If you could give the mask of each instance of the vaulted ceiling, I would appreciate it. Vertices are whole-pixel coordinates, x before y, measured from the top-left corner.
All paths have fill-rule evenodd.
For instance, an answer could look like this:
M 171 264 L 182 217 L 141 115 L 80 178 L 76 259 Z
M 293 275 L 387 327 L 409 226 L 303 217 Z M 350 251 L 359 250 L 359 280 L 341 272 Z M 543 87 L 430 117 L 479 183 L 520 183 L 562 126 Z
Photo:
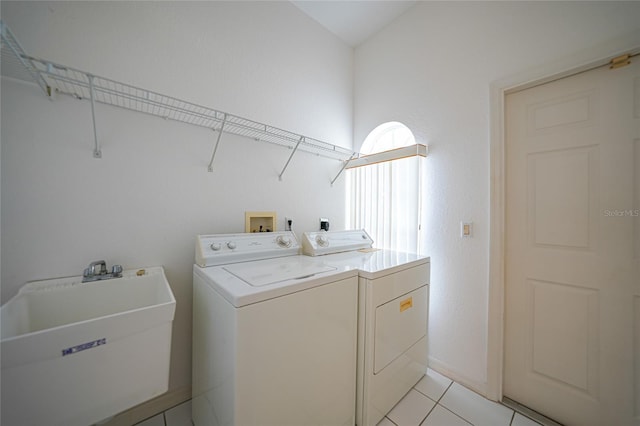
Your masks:
M 291 0 L 291 2 L 305 13 L 354 48 L 379 31 L 419 1 L 389 0 L 385 1 L 381 0 L 340 1 L 330 0 Z

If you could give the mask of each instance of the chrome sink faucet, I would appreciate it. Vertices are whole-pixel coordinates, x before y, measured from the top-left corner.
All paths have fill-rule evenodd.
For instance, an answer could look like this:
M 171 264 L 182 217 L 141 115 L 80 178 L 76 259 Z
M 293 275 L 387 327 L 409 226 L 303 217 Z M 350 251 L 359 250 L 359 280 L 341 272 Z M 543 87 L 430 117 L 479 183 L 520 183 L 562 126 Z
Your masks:
M 113 265 L 111 272 L 107 272 L 107 268 L 105 260 L 98 260 L 90 263 L 88 268 L 84 269 L 82 283 L 87 282 L 110 279 L 115 278 L 121 278 L 123 269 L 121 265 Z

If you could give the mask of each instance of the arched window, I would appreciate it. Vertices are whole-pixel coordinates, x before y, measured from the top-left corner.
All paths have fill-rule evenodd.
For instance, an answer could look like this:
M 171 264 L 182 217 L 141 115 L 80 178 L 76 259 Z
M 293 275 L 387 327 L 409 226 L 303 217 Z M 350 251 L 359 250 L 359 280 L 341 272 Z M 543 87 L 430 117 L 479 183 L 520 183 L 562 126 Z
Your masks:
M 347 183 L 347 227 L 351 229 L 365 229 L 373 238 L 375 247 L 418 253 L 421 210 L 421 197 L 420 170 L 422 157 L 414 155 L 410 157 L 383 161 L 348 170 L 346 175 Z M 415 145 L 415 138 L 410 129 L 400 122 L 389 122 L 376 127 L 366 138 L 361 149 L 361 154 L 369 155 Z
M 387 122 L 375 128 L 366 138 L 360 150 L 360 154 L 368 155 L 415 144 L 415 138 L 410 129 L 400 122 Z

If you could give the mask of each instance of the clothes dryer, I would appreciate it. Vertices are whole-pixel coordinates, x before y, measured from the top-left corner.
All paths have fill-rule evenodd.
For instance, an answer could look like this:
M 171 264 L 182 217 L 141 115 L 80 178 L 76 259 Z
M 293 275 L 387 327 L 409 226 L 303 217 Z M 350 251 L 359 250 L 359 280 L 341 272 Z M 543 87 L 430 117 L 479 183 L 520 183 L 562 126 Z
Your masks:
M 376 425 L 427 372 L 427 332 L 430 274 L 430 257 L 390 250 L 372 249 L 373 241 L 364 230 L 351 231 L 311 232 L 303 233 L 303 252 L 307 255 L 325 259 L 326 263 L 339 269 L 358 270 L 359 282 L 357 393 L 356 400 L 356 423 L 361 426 Z
M 331 265 L 323 259 L 299 255 L 300 246 L 292 232 L 265 233 L 202 235 L 197 237 L 193 287 L 193 362 L 192 415 L 195 426 L 236 425 L 240 426 L 263 425 L 353 425 L 355 420 L 358 279 L 356 270 L 338 265 Z

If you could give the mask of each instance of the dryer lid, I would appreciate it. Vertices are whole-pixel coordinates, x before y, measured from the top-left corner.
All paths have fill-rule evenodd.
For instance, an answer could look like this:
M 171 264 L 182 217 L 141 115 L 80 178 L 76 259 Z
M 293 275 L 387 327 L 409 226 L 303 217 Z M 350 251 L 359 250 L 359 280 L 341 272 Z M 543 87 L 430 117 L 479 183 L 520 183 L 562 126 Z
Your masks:
M 260 287 L 291 280 L 301 280 L 314 277 L 316 275 L 336 270 L 336 267 L 330 266 L 323 262 L 319 262 L 307 257 L 299 256 L 290 256 L 276 259 L 239 263 L 223 266 L 223 269 L 250 285 L 254 287 Z

